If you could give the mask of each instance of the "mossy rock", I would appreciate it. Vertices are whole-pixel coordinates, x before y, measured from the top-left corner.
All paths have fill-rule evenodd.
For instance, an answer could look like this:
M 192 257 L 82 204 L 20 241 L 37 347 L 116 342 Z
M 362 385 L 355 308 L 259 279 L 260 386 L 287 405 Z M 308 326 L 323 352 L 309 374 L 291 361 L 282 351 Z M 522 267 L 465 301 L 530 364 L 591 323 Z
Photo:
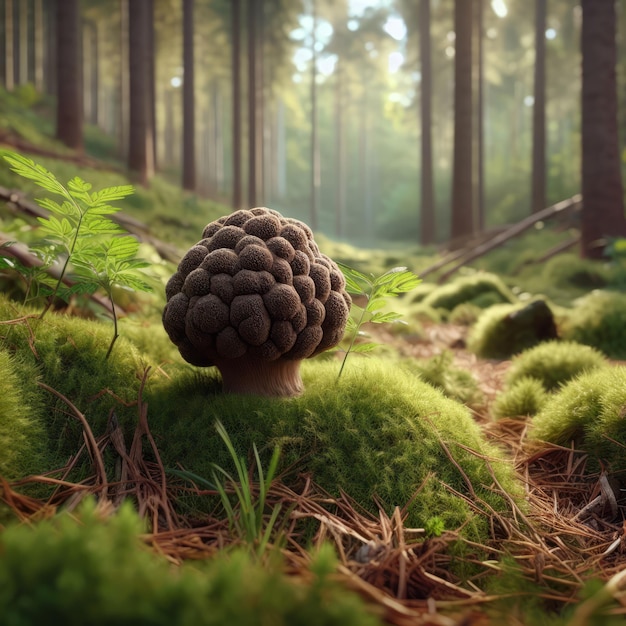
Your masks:
M 599 290 L 591 293 L 576 301 L 573 309 L 569 314 L 563 325 L 562 332 L 563 338 L 594 347 L 600 350 L 609 357 L 619 359 L 626 359 L 626 306 L 626 294 Z
M 305 473 L 333 496 L 345 491 L 365 508 L 377 514 L 376 497 L 387 512 L 407 504 L 420 486 L 421 491 L 408 507 L 407 525 L 424 526 L 432 516 L 442 517 L 447 529 L 456 529 L 465 524 L 464 533 L 485 541 L 487 529 L 486 519 L 474 513 L 465 500 L 451 493 L 444 484 L 470 497 L 465 479 L 446 454 L 444 444 L 470 480 L 478 496 L 500 511 L 507 509 L 504 499 L 487 487 L 494 481 L 482 457 L 469 453 L 466 448 L 495 459 L 502 457 L 485 439 L 466 408 L 396 365 L 357 357 L 346 369 L 340 382 L 336 381 L 339 365 L 336 361 L 316 361 L 303 364 L 303 375 L 306 392 L 299 398 L 283 400 L 221 394 L 218 379 L 211 374 L 181 377 L 150 391 L 148 400 L 151 406 L 150 421 L 153 432 L 164 437 L 160 452 L 169 467 L 182 463 L 186 469 L 205 477 L 210 476 L 213 462 L 231 471 L 231 459 L 214 429 L 214 420 L 221 420 L 239 452 L 244 455 L 255 443 L 267 458 L 271 448 L 282 445 L 281 470 L 292 470 L 283 480 L 296 481 L 298 473 Z M 515 493 L 516 485 L 509 463 L 501 460 L 493 463 L 494 470 L 505 487 Z
M 575 287 L 583 289 L 603 288 L 609 281 L 609 270 L 600 262 L 582 258 L 575 254 L 567 253 L 557 256 L 547 261 L 542 269 L 542 277 L 546 284 L 554 285 L 558 287 Z
M 615 475 L 622 485 L 626 485 L 626 422 L 624 415 L 626 404 L 626 366 L 607 366 L 583 374 L 569 382 L 551 397 L 539 413 L 535 416 L 530 434 L 532 439 L 568 446 L 573 442 L 576 448 L 585 452 L 596 462 L 592 465 L 597 469 L 602 465 Z
M 552 311 L 544 300 L 535 300 L 530 303 L 514 305 L 510 304 L 495 305 L 483 312 L 472 329 L 468 338 L 468 348 L 479 356 L 485 358 L 506 359 L 540 343 L 557 337 L 557 330 Z
M 513 303 L 517 301 L 513 294 L 497 275 L 484 272 L 480 272 L 469 276 L 464 276 L 434 290 L 424 298 L 423 303 L 436 309 L 441 308 L 451 311 L 461 303 L 472 303 L 482 308 L 486 308 L 496 303 Z
M 260 626 L 266 624 L 348 626 L 376 626 L 382 623 L 365 605 L 359 596 L 335 579 L 336 559 L 328 545 L 315 555 L 305 575 L 308 582 L 294 580 L 284 574 L 281 559 L 259 561 L 246 551 L 222 551 L 213 557 L 174 568 L 165 558 L 146 549 L 138 537 L 143 530 L 135 512 L 127 504 L 113 517 L 103 520 L 90 502 L 75 515 L 63 514 L 32 525 L 11 525 L 0 532 L 0 613 L 4 625 L 36 626 L 50 624 L 104 626 L 113 625 L 154 626 L 220 626 L 227 623 L 242 626 Z
M 530 377 L 539 381 L 547 391 L 552 391 L 579 374 L 606 365 L 607 361 L 599 351 L 589 346 L 579 344 L 575 342 L 554 340 L 544 342 L 515 356 L 507 373 L 506 380 L 507 385 L 512 386 L 522 379 Z
M 544 405 L 548 399 L 548 395 L 541 381 L 535 378 L 527 377 L 517 378 L 507 389 L 506 389 L 499 394 L 496 399 L 492 408 L 492 413 L 495 418 L 519 418 L 535 415 Z

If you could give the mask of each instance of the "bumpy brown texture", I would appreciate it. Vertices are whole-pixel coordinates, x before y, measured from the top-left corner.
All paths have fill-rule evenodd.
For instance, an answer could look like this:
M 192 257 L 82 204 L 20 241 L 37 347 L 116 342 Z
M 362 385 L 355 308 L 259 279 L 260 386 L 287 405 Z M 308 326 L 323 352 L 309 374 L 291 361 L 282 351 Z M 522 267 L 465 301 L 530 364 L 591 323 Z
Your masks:
M 187 252 L 166 287 L 167 304 L 163 316 L 163 324 L 170 338 L 178 347 L 183 357 L 192 364 L 206 366 L 248 355 L 252 358 L 273 361 L 278 359 L 301 360 L 333 347 L 342 339 L 352 300 L 346 291 L 343 274 L 332 260 L 320 252 L 308 225 L 269 209 L 260 207 L 249 210 L 239 210 L 205 226 L 202 239 Z

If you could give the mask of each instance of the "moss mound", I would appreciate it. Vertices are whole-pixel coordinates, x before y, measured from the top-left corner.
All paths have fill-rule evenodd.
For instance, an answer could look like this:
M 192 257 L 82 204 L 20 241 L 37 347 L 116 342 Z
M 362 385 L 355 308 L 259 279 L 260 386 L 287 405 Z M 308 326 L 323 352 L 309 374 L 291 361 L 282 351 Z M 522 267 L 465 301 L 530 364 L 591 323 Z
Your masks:
M 325 549 L 314 558 L 310 568 L 310 585 L 294 582 L 281 573 L 280 562 L 270 566 L 253 560 L 246 552 L 223 552 L 206 562 L 183 566 L 174 570 L 166 560 L 147 550 L 138 539 L 141 529 L 137 515 L 126 505 L 113 517 L 103 521 L 91 505 L 82 508 L 78 521 L 66 513 L 34 526 L 12 526 L 0 533 L 0 612 L 3 624 L 34 626 L 41 624 L 89 625 L 180 626 L 216 626 L 226 624 L 258 626 L 265 624 L 320 624 L 341 626 L 358 625 L 373 626 L 381 622 L 368 612 L 359 597 L 331 578 L 336 564 L 331 550 Z
M 451 311 L 461 303 L 473 303 L 480 307 L 485 308 L 497 303 L 514 303 L 517 299 L 497 275 L 484 272 L 480 272 L 474 275 L 461 277 L 446 285 L 439 287 L 428 294 L 423 300 L 424 304 L 436 308 L 441 308 Z
M 517 379 L 509 388 L 499 394 L 492 408 L 492 413 L 495 418 L 515 418 L 535 415 L 542 407 L 548 399 L 548 395 L 541 381 L 535 378 L 529 377 L 522 377 Z
M 609 282 L 609 270 L 599 262 L 581 258 L 577 255 L 572 253 L 565 253 L 552 258 L 546 262 L 541 273 L 545 283 L 559 287 L 572 287 L 584 289 L 602 288 Z
M 0 451 L 0 476 L 10 479 L 24 476 L 40 470 L 45 462 L 44 445 L 45 431 L 41 417 L 43 408 L 41 400 L 33 383 L 38 376 L 37 368 L 18 357 L 13 357 L 5 350 L 0 347 Z
M 535 416 L 530 434 L 533 439 L 569 446 L 573 440 L 575 446 L 589 455 L 618 476 L 621 483 L 626 485 L 626 421 L 623 416 L 626 409 L 626 367 L 620 366 L 611 367 L 607 366 L 584 374 L 569 382 L 548 401 L 540 412 Z
M 0 348 L 12 358 L 10 364 L 15 378 L 14 383 L 22 399 L 22 418 L 33 424 L 31 428 L 40 433 L 37 437 L 28 435 L 28 428 L 24 429 L 33 462 L 40 458 L 41 464 L 23 473 L 48 471 L 65 464 L 69 456 L 77 452 L 83 442 L 81 425 L 63 400 L 50 392 L 38 387 L 36 382 L 41 381 L 67 398 L 84 414 L 96 436 L 105 432 L 109 415 L 114 410 L 120 424 L 127 427 L 129 437 L 136 421 L 137 410 L 133 403 L 137 400 L 141 377 L 145 368 L 155 364 L 123 337 L 118 340 L 109 359 L 106 355 L 112 334 L 112 325 L 48 312 L 43 321 L 35 317 L 23 322 L 0 326 Z M 8 320 L 35 312 L 0 297 L 0 318 Z M 26 467 L 17 467 L 16 471 L 24 471 Z
M 251 450 L 253 442 L 267 455 L 276 444 L 282 444 L 282 469 L 292 470 L 283 480 L 297 480 L 297 473 L 308 473 L 323 488 L 335 496 L 342 490 L 371 511 L 377 512 L 375 495 L 388 513 L 397 505 L 405 506 L 421 485 L 420 495 L 409 506 L 407 524 L 423 526 L 434 516 L 442 517 L 447 529 L 455 529 L 467 522 L 465 529 L 472 536 L 485 538 L 484 520 L 475 514 L 464 500 L 452 494 L 443 484 L 470 496 L 469 489 L 462 475 L 446 454 L 445 445 L 469 478 L 477 495 L 499 510 L 503 510 L 505 502 L 487 487 L 494 481 L 483 459 L 467 451 L 464 447 L 498 459 L 498 451 L 488 444 L 467 409 L 398 367 L 366 359 L 357 359 L 347 369 L 337 385 L 338 362 L 308 362 L 303 365 L 306 392 L 301 398 L 282 400 L 220 394 L 217 380 L 210 375 L 181 377 L 150 392 L 152 431 L 163 433 L 167 442 L 160 451 L 170 467 L 181 461 L 188 470 L 205 477 L 210 476 L 211 461 L 231 470 L 231 462 L 213 426 L 216 419 L 221 419 L 239 453 Z M 506 462 L 494 462 L 494 469 L 505 488 L 516 491 L 511 469 Z
M 482 312 L 483 309 L 475 304 L 471 303 L 462 303 L 454 308 L 448 318 L 449 323 L 465 326 L 472 326 L 477 320 Z
M 479 356 L 484 358 L 505 359 L 545 341 L 556 338 L 556 327 L 552 311 L 544 300 L 535 300 L 527 304 L 504 304 L 493 306 L 483 312 L 472 329 L 468 338 L 468 348 Z
M 424 360 L 412 361 L 408 369 L 419 375 L 421 379 L 438 389 L 446 396 L 464 404 L 474 405 L 482 401 L 482 394 L 479 389 L 477 381 L 469 371 L 453 366 L 453 354 L 449 351 L 445 351 L 440 354 Z
M 573 341 L 595 347 L 611 358 L 626 359 L 626 334 L 624 330 L 626 326 L 626 294 L 606 291 L 595 291 L 576 301 L 574 308 L 566 320 L 563 327 L 563 337 Z
M 522 379 L 529 377 L 540 381 L 546 390 L 551 391 L 555 389 L 565 382 L 582 373 L 606 365 L 606 360 L 600 352 L 591 347 L 568 341 L 554 341 L 545 342 L 518 355 L 513 359 L 506 378 L 507 385 L 512 386 Z
M 420 487 L 420 495 L 409 506 L 407 524 L 424 527 L 434 515 L 442 519 L 449 530 L 464 526 L 466 534 L 482 541 L 488 537 L 487 521 L 451 490 L 470 496 L 473 492 L 498 510 L 507 510 L 505 499 L 488 488 L 494 480 L 483 458 L 468 451 L 498 459 L 498 451 L 488 444 L 467 409 L 393 363 L 355 358 L 337 384 L 338 362 L 329 359 L 305 362 L 303 371 L 307 392 L 300 398 L 285 400 L 223 394 L 216 370 L 199 371 L 187 366 L 168 366 L 172 376 L 166 379 L 155 367 L 144 392 L 151 428 L 167 468 L 181 466 L 209 479 L 213 461 L 230 470 L 231 458 L 214 428 L 215 419 L 221 419 L 240 454 L 247 454 L 255 443 L 267 460 L 275 444 L 282 444 L 281 471 L 289 471 L 284 479 L 297 485 L 299 472 L 309 473 L 320 486 L 336 496 L 342 489 L 370 511 L 377 512 L 379 501 L 389 514 L 396 505 L 404 507 Z M 105 433 L 112 412 L 131 438 L 137 419 L 136 401 L 142 373 L 150 360 L 128 341 L 120 338 L 109 360 L 104 359 L 112 330 L 105 324 L 50 314 L 43 320 L 32 319 L 28 323 L 1 327 L 3 348 L 24 360 L 26 373 L 18 382 L 34 394 L 33 407 L 42 406 L 40 414 L 34 410 L 46 447 L 39 473 L 61 466 L 82 446 L 82 428 L 62 400 L 33 384 L 33 371 L 46 384 L 68 397 L 85 416 L 96 437 Z M 511 467 L 504 461 L 495 461 L 492 466 L 501 483 L 513 493 L 516 488 Z M 33 454 L 37 455 L 42 437 L 27 437 Z M 92 471 L 85 454 L 85 465 L 76 469 L 73 479 Z M 0 301 L 4 317 L 16 316 L 11 304 Z M 466 478 L 447 455 L 451 453 L 473 486 L 466 485 Z

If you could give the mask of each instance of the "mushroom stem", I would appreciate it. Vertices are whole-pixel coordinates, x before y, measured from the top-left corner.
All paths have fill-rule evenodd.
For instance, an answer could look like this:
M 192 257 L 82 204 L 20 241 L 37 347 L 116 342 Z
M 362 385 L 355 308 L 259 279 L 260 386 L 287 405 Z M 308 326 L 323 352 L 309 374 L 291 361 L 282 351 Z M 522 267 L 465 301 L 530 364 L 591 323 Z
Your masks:
M 270 361 L 245 356 L 235 359 L 221 359 L 215 363 L 222 375 L 223 387 L 224 392 L 231 393 L 278 397 L 294 397 L 300 395 L 303 390 L 303 385 L 299 370 L 301 361 L 281 359 Z

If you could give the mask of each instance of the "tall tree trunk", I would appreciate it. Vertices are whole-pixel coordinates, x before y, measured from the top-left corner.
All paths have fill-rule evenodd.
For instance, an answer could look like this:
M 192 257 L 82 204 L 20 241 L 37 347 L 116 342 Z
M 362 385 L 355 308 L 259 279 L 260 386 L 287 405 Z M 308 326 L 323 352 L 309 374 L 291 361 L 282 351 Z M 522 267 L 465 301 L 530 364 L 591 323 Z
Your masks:
M 345 108 L 344 85 L 344 76 L 342 63 L 340 59 L 336 64 L 335 79 L 335 111 L 334 115 L 335 119 L 335 192 L 336 196 L 335 201 L 336 205 L 335 222 L 335 233 L 338 238 L 344 237 L 345 222 L 346 203 L 345 148 L 345 124 L 343 112 Z
M 194 61 L 194 47 L 193 0 L 183 0 L 183 63 L 184 67 L 183 90 L 183 188 L 194 192 L 196 185 L 195 125 L 195 101 L 194 76 L 195 72 Z
M 56 123 L 56 137 L 66 145 L 77 150 L 83 150 L 82 83 L 81 79 L 80 46 L 81 27 L 80 22 L 80 7 L 79 0 L 64 0 L 57 3 L 56 33 L 57 47 L 57 100 Z
M 317 25 L 317 4 L 316 0 L 311 0 L 312 14 L 312 21 L 311 50 L 312 54 L 311 65 L 311 82 L 310 86 L 311 108 L 311 171 L 310 226 L 314 231 L 318 229 L 319 223 L 319 191 L 321 184 L 321 175 L 318 132 L 317 79 L 316 29 Z
M 83 79 L 85 88 L 84 91 L 84 116 L 91 124 L 98 125 L 99 76 L 98 35 L 99 34 L 97 22 L 93 21 L 85 21 L 83 32 Z
M 262 44 L 263 16 L 263 0 L 248 0 L 247 6 L 248 46 L 248 77 L 249 133 L 248 156 L 249 160 L 248 177 L 248 205 L 252 207 L 262 204 L 263 200 L 263 85 L 262 68 L 263 48 Z
M 476 0 L 476 20 L 477 62 L 476 129 L 476 205 L 475 213 L 476 217 L 475 224 L 478 232 L 483 232 L 485 223 L 484 172 L 485 167 L 484 156 L 484 88 L 485 84 L 484 77 L 484 0 Z
M 546 205 L 546 87 L 546 10 L 547 0 L 536 0 L 536 13 L 535 17 L 536 23 L 536 53 L 534 73 L 534 86 L 532 168 L 532 212 L 541 211 Z
M 122 159 L 127 159 L 129 155 L 130 89 L 129 78 L 130 69 L 129 48 L 129 0 L 119 0 L 120 30 L 120 60 L 118 90 L 119 94 L 118 103 L 118 146 L 119 154 Z
M 149 77 L 150 62 L 149 55 L 149 5 L 148 0 L 129 0 L 128 5 L 129 63 L 129 93 L 130 99 L 129 114 L 129 154 L 128 161 L 129 169 L 137 175 L 140 183 L 145 186 L 153 176 L 154 170 L 152 127 L 150 121 L 150 99 L 151 89 Z
M 454 81 L 455 87 L 454 104 L 454 140 L 451 237 L 453 241 L 474 234 L 473 199 L 472 134 L 473 125 L 472 108 L 472 25 L 473 5 L 472 0 L 455 0 L 455 58 Z
M 621 176 L 617 121 L 616 52 L 616 13 L 614 0 L 582 0 L 582 35 L 581 39 L 582 55 L 582 183 L 583 205 L 581 224 L 581 256 L 588 258 L 602 258 L 605 237 L 626 236 L 626 220 L 624 216 L 623 190 Z
M 232 160 L 233 176 L 232 205 L 234 209 L 242 209 L 242 122 L 241 99 L 241 0 L 231 0 L 232 56 L 232 97 L 233 101 L 232 112 Z
M 5 47 L 4 54 L 5 58 L 4 69 L 4 85 L 7 91 L 12 91 L 15 85 L 14 66 L 14 11 L 13 0 L 5 0 Z
M 281 199 L 286 195 L 287 191 L 286 158 L 285 108 L 284 102 L 280 99 L 277 106 L 276 133 L 276 149 L 277 171 L 277 196 Z
M 38 92 L 43 93 L 44 89 L 44 43 L 45 39 L 44 30 L 44 21 L 43 0 L 34 0 L 34 85 Z
M 213 116 L 214 138 L 214 145 L 215 165 L 214 169 L 215 183 L 215 191 L 217 197 L 223 192 L 224 178 L 224 145 L 223 122 L 223 109 L 222 96 L 219 84 L 215 82 L 213 88 Z
M 435 203 L 432 144 L 432 72 L 430 27 L 431 23 L 430 10 L 430 0 L 420 0 L 419 11 L 419 40 L 421 71 L 421 196 L 420 219 L 420 240 L 423 245 L 428 245 L 435 242 Z
M 57 30 L 56 26 L 57 0 L 49 0 L 44 4 L 45 14 L 45 31 L 47 35 L 45 42 L 44 76 L 45 90 L 48 95 L 56 96 L 57 80 L 57 64 L 56 60 L 57 50 L 56 34 Z
M 149 75 L 150 92 L 149 113 L 153 151 L 153 167 L 155 171 L 158 169 L 157 143 L 158 140 L 156 104 L 157 103 L 156 86 L 156 69 L 155 65 L 156 53 L 155 30 L 154 19 L 154 0 L 149 0 L 148 5 L 148 41 Z
M 25 84 L 29 82 L 29 49 L 28 24 L 29 18 L 28 14 L 29 8 L 29 4 L 27 0 L 21 0 L 18 4 L 19 26 L 18 55 L 19 59 L 18 66 L 18 84 Z

